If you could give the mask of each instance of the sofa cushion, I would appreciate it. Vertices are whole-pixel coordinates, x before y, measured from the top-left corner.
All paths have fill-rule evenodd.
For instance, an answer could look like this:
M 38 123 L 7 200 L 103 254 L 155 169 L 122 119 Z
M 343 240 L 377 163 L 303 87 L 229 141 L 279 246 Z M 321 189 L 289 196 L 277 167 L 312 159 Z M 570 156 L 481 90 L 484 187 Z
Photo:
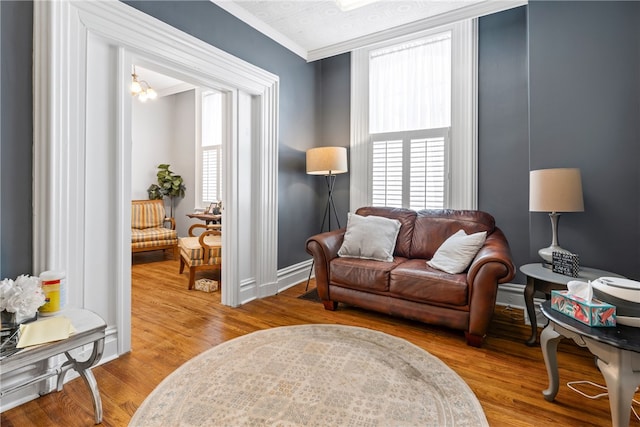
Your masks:
M 355 214 L 349 213 L 347 226 L 342 245 L 338 251 L 338 256 L 366 259 L 389 262 L 393 261 L 393 254 L 400 225 L 398 220 L 375 216 L 362 216 Z
M 131 213 L 131 227 L 135 229 L 141 229 L 162 227 L 165 216 L 165 211 L 164 206 L 161 200 L 139 201 L 132 202 Z
M 171 240 L 177 243 L 177 234 L 176 230 L 169 229 L 161 227 L 151 228 L 139 229 L 131 228 L 131 237 L 132 243 L 145 242 L 150 242 L 164 240 Z
M 486 240 L 486 231 L 479 232 L 468 235 L 461 229 L 446 240 L 438 249 L 431 260 L 427 261 L 428 265 L 451 274 L 461 273 L 466 270 Z
M 450 274 L 433 268 L 427 265 L 424 259 L 408 260 L 397 267 L 390 274 L 390 281 L 389 292 L 395 296 L 405 299 L 432 304 L 436 303 L 460 306 L 468 305 L 468 286 L 466 280 L 466 274 Z
M 416 216 L 416 211 L 408 209 L 385 207 L 361 207 L 356 212 L 356 214 L 364 216 L 374 215 L 399 220 L 401 225 L 396 241 L 396 246 L 394 251 L 394 255 L 406 258 L 410 258 L 411 243 L 414 230 L 414 223 Z
M 468 234 L 486 231 L 488 235 L 492 233 L 495 228 L 495 220 L 491 215 L 485 212 L 464 210 L 422 210 L 417 212 L 411 245 L 410 256 L 407 258 L 420 258 L 428 260 L 433 258 L 434 254 L 444 241 L 460 229 L 462 229 Z
M 368 291 L 374 291 L 385 292 L 389 290 L 389 286 L 390 272 L 397 266 L 406 261 L 406 259 L 401 257 L 395 257 L 393 262 L 383 262 L 370 260 L 351 258 L 335 258 L 331 260 L 330 275 L 329 279 L 331 283 L 342 287 Z

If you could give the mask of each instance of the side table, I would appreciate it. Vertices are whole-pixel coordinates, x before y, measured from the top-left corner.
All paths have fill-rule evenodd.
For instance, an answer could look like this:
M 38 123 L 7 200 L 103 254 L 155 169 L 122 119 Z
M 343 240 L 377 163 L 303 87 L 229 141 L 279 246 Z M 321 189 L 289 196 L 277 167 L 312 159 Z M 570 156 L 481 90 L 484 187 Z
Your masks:
M 558 344 L 562 338 L 570 338 L 580 346 L 585 347 L 597 358 L 597 365 L 605 380 L 608 393 L 613 427 L 623 427 L 629 425 L 631 406 L 636 387 L 640 385 L 640 328 L 622 325 L 615 327 L 591 327 L 584 324 L 551 308 L 551 301 L 545 301 L 541 306 L 542 313 L 549 319 L 549 323 L 541 333 L 541 347 L 549 380 L 549 387 L 543 391 L 544 398 L 548 401 L 553 401 L 558 392 L 559 386 L 559 379 L 557 359 L 557 350 Z
M 65 373 L 70 369 L 77 371 L 87 384 L 92 395 L 94 409 L 95 423 L 99 425 L 102 421 L 102 409 L 101 400 L 96 380 L 90 368 L 96 364 L 102 357 L 104 346 L 106 323 L 100 316 L 86 309 L 67 309 L 56 315 L 68 317 L 76 331 L 66 339 L 25 348 L 7 356 L 0 358 L 0 397 L 57 375 L 57 391 L 62 391 Z M 49 370 L 35 378 L 26 378 L 18 384 L 12 384 L 6 387 L 2 380 L 6 374 L 47 359 L 64 353 L 67 359 L 59 368 Z M 78 361 L 71 356 L 70 351 L 88 344 L 92 344 L 92 352 L 86 361 Z
M 546 299 L 549 299 L 551 290 L 565 290 L 568 282 L 573 280 L 586 281 L 591 281 L 603 277 L 623 277 L 619 275 L 611 272 L 581 266 L 578 277 L 572 277 L 553 272 L 552 269 L 544 267 L 541 263 L 525 264 L 520 267 L 520 271 L 527 276 L 527 283 L 524 292 L 524 296 L 527 313 L 531 326 L 531 336 L 526 342 L 527 345 L 532 346 L 536 345 L 537 339 L 537 321 L 533 299 L 536 291 L 544 292 Z

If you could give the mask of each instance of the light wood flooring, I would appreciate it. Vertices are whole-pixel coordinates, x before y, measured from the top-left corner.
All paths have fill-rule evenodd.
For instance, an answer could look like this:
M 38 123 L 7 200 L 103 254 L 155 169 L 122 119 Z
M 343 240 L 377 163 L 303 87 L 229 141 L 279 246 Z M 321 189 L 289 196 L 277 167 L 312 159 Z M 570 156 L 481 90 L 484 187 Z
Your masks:
M 325 311 L 321 303 L 298 299 L 305 290 L 305 282 L 275 296 L 251 302 L 236 309 L 220 305 L 220 292 L 208 293 L 187 290 L 187 274 L 178 275 L 178 262 L 167 255 L 158 252 L 134 255 L 132 271 L 132 352 L 93 369 L 101 393 L 104 412 L 103 426 L 126 426 L 136 409 L 161 380 L 189 359 L 217 344 L 257 330 L 279 326 L 314 323 L 333 323 L 371 328 L 404 338 L 439 358 L 461 376 L 476 394 L 491 426 L 610 426 L 608 399 L 588 400 L 568 388 L 566 381 L 588 380 L 604 384 L 589 352 L 565 339 L 559 346 L 559 358 L 561 386 L 555 402 L 546 402 L 540 392 L 547 387 L 547 376 L 540 348 L 524 346 L 530 330 L 523 323 L 522 311 L 498 306 L 484 346 L 480 350 L 466 345 L 462 332 L 390 317 L 341 304 L 336 312 Z M 3 413 L 0 421 L 1 427 L 24 426 L 93 426 L 93 410 L 90 396 L 83 381 L 78 378 L 66 384 L 62 392 L 54 392 Z M 640 426 L 640 422 L 631 419 L 631 426 Z

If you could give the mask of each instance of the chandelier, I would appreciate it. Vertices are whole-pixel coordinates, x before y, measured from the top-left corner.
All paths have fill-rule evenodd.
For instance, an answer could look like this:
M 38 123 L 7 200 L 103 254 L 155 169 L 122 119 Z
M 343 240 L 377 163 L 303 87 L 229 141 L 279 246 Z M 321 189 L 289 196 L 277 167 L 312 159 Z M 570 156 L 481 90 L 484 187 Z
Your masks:
M 146 102 L 148 98 L 152 100 L 157 98 L 157 93 L 147 82 L 143 80 L 139 80 L 135 70 L 135 65 L 134 70 L 132 76 L 132 82 L 130 87 L 131 95 L 138 98 L 142 102 Z

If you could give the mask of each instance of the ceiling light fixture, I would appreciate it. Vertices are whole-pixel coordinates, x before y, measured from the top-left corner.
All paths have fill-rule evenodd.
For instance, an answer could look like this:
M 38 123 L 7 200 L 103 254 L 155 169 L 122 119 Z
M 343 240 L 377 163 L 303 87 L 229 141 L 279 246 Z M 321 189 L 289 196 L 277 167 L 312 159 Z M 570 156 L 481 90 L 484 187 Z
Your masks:
M 152 100 L 157 98 L 157 93 L 147 82 L 143 80 L 139 80 L 135 70 L 135 65 L 134 70 L 132 76 L 132 82 L 130 88 L 132 96 L 137 96 L 140 102 L 146 102 L 148 98 Z

